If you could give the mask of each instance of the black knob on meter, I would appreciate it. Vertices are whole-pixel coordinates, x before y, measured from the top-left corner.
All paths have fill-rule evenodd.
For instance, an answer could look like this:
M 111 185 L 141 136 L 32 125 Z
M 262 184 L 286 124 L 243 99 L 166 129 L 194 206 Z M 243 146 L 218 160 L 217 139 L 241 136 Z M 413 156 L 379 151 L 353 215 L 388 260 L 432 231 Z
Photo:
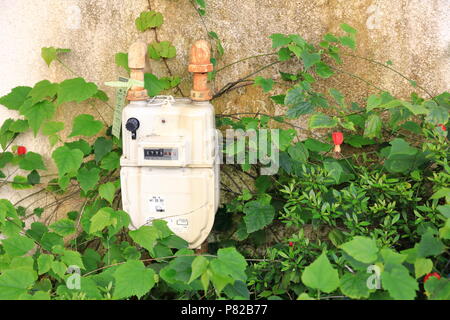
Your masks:
M 132 138 L 133 140 L 136 139 L 136 132 L 139 128 L 140 124 L 138 119 L 134 118 L 129 118 L 127 121 L 125 126 L 127 130 L 131 132 L 132 134 Z

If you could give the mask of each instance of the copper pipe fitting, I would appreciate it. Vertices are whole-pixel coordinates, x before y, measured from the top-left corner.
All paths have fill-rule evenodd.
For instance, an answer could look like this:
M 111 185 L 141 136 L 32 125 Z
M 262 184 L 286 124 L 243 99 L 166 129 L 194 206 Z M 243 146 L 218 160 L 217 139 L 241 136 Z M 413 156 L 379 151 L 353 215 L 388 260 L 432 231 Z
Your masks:
M 130 47 L 128 53 L 128 63 L 130 70 L 130 78 L 135 80 L 144 81 L 144 71 L 146 64 L 146 57 L 147 47 L 145 43 L 141 42 L 134 42 Z M 131 101 L 143 101 L 149 99 L 147 91 L 144 87 L 138 86 L 132 86 L 128 92 L 127 99 Z
M 212 95 L 211 91 L 208 87 L 207 80 L 208 82 L 208 77 L 207 73 L 213 71 L 213 66 L 210 61 L 211 50 L 209 42 L 205 40 L 199 40 L 194 43 L 191 49 L 190 54 L 190 63 L 188 68 L 189 72 L 193 72 L 193 87 L 191 91 L 191 99 L 195 101 L 207 101 L 212 99 Z

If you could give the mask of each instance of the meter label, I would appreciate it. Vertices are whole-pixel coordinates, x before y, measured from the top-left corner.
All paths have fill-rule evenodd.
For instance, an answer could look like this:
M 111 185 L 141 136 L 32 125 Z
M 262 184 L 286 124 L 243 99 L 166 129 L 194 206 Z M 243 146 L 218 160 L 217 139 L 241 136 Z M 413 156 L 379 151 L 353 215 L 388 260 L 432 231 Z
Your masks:
M 159 196 L 154 196 L 149 199 L 150 205 L 150 209 L 152 213 L 165 213 L 165 199 Z
M 172 148 L 145 148 L 144 151 L 144 159 L 147 160 L 178 160 L 178 149 Z

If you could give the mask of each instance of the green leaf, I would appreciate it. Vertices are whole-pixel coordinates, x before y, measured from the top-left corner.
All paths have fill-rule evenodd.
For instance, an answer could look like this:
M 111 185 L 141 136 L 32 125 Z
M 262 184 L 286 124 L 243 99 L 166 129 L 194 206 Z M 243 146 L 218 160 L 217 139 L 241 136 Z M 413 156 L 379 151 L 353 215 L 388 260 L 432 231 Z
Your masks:
M 54 246 L 64 246 L 64 241 L 63 237 L 62 237 L 57 234 L 53 232 L 47 232 L 45 233 L 44 233 L 40 241 L 40 243 L 42 246 L 42 248 L 48 251 L 51 251 Z
M 309 154 L 308 150 L 303 143 L 299 142 L 295 143 L 297 144 L 292 145 L 288 148 L 288 152 L 292 159 L 296 161 L 305 162 L 303 163 L 307 162 L 308 158 L 309 158 Z
M 130 69 L 128 65 L 128 53 L 119 52 L 115 54 L 115 61 L 116 65 L 122 67 L 129 73 L 130 71 Z
M 31 100 L 27 100 L 20 109 L 20 113 L 28 120 L 29 125 L 33 130 L 35 137 L 41 125 L 44 121 L 52 118 L 56 110 L 54 104 L 46 100 L 43 101 L 36 104 L 32 104 Z
M 66 53 L 71 51 L 70 49 L 66 49 L 51 47 L 44 47 L 42 48 L 41 49 L 41 55 L 44 60 L 49 67 L 51 63 L 51 62 L 57 59 L 57 55 L 61 53 Z
M 320 62 L 320 54 L 316 53 L 311 53 L 307 50 L 303 50 L 300 55 L 301 59 L 302 58 L 305 69 L 307 69 L 316 64 L 319 62 Z
M 327 152 L 331 150 L 332 146 L 332 145 L 325 143 L 322 142 L 318 140 L 310 138 L 309 138 L 304 141 L 304 143 L 305 147 L 311 151 L 316 152 Z
M 441 106 L 436 106 L 432 105 L 426 118 L 426 121 L 436 125 L 441 124 L 446 124 L 449 118 L 449 113 L 447 109 Z
M 97 184 L 99 180 L 99 177 L 100 169 L 95 167 L 90 169 L 85 168 L 81 168 L 78 172 L 77 177 L 77 179 L 80 184 L 81 189 L 86 193 L 90 190 L 94 189 L 94 188 Z
M 151 253 L 153 253 L 153 249 L 157 242 L 157 239 L 161 236 L 161 232 L 156 228 L 153 226 L 141 226 L 140 228 L 129 232 L 130 237 L 132 238 L 134 242 L 135 242 L 147 250 Z
M 38 257 L 37 261 L 38 267 L 38 274 L 41 275 L 46 273 L 51 270 L 51 267 L 54 260 L 54 256 L 50 254 L 42 254 Z
M 43 162 L 41 155 L 33 152 L 28 152 L 20 158 L 19 162 L 19 166 L 21 169 L 30 171 L 35 170 L 45 170 L 46 168 Z
M 27 293 L 37 278 L 35 272 L 31 270 L 19 268 L 15 270 L 7 270 L 3 272 L 0 276 L 0 300 L 16 300 L 23 294 Z
M 137 29 L 142 32 L 148 29 L 158 27 L 162 25 L 164 20 L 163 16 L 161 13 L 153 11 L 148 11 L 144 12 L 141 12 L 140 16 L 135 20 L 135 24 Z
M 274 80 L 270 78 L 267 79 L 260 76 L 259 76 L 255 78 L 254 83 L 256 86 L 260 86 L 263 90 L 265 92 L 267 92 L 271 91 L 274 83 Z
M 95 214 L 90 219 L 91 223 L 89 232 L 90 234 L 94 233 L 98 231 L 102 231 L 105 227 L 115 224 L 117 221 L 113 218 L 114 210 L 111 208 L 105 207 L 107 208 L 102 208 Z
M 382 98 L 378 95 L 370 95 L 367 101 L 367 105 L 366 110 L 368 112 L 380 106 L 381 102 L 382 102 Z
M 80 140 L 68 143 L 66 142 L 64 145 L 68 147 L 70 149 L 75 150 L 73 149 L 78 149 L 83 152 L 84 156 L 86 156 L 90 154 L 91 152 L 91 146 L 84 140 L 80 139 Z
M 71 250 L 65 250 L 65 248 L 61 256 L 61 261 L 67 265 L 68 266 L 76 266 L 82 269 L 85 269 L 84 264 L 83 264 L 81 255 L 79 252 Z
M 24 132 L 29 129 L 28 121 L 19 119 L 10 124 L 9 129 L 12 132 L 16 133 L 20 133 Z
M 24 86 L 20 86 L 12 89 L 10 93 L 0 98 L 0 104 L 3 105 L 10 110 L 19 110 L 20 108 L 28 98 L 28 95 L 32 88 L 30 87 Z
M 155 273 L 151 268 L 146 268 L 141 261 L 130 260 L 118 267 L 114 274 L 115 284 L 114 299 L 122 299 L 134 296 L 140 298 L 151 290 L 155 284 Z
M 35 85 L 29 93 L 28 96 L 32 98 L 31 99 L 33 104 L 41 101 L 47 98 L 52 99 L 56 94 L 58 90 L 59 85 L 56 83 L 51 83 L 51 82 L 47 80 L 43 80 L 39 82 L 35 84 Z
M 58 105 L 59 105 L 65 102 L 80 102 L 92 97 L 96 94 L 98 90 L 97 86 L 93 83 L 87 82 L 82 78 L 76 78 L 72 79 L 65 80 L 60 83 L 58 90 L 58 97 L 57 101 Z
M 309 121 L 309 128 L 312 129 L 327 128 L 331 128 L 336 127 L 338 123 L 337 120 L 330 117 L 329 116 L 322 113 L 318 113 L 312 115 Z
M 301 277 L 302 282 L 307 286 L 314 289 L 320 290 L 321 292 L 330 293 L 336 290 L 339 286 L 339 276 L 337 271 L 331 265 L 324 251 L 313 263 L 306 267 Z
M 234 248 L 230 247 L 231 248 L 223 248 L 218 250 L 217 254 L 218 258 L 214 261 L 221 263 L 215 266 L 218 266 L 222 274 L 231 276 L 234 280 L 240 280 L 244 282 L 248 279 L 245 271 L 247 267 L 247 263 L 244 257 Z
M 286 61 L 290 59 L 291 58 L 291 54 L 292 52 L 287 48 L 281 48 L 278 52 L 278 57 L 279 61 Z
M 148 73 L 147 72 L 144 76 L 144 86 L 150 96 L 156 96 L 160 94 L 164 90 L 168 89 L 166 81 L 159 79 L 155 75 Z
M 348 36 L 338 37 L 340 43 L 344 46 L 346 46 L 352 49 L 355 49 L 356 47 L 356 43 L 353 37 Z
M 100 167 L 103 169 L 111 171 L 111 170 L 118 169 L 120 165 L 120 156 L 115 152 L 111 152 L 108 154 L 102 159 Z
M 402 265 L 396 264 L 392 265 L 387 265 L 384 270 L 381 274 L 382 285 L 384 289 L 388 291 L 391 297 L 397 300 L 413 300 L 416 296 L 416 290 L 419 290 L 418 285 L 415 279 L 410 276 L 407 268 Z
M 198 256 L 193 260 L 192 265 L 192 273 L 188 283 L 190 283 L 196 279 L 204 274 L 208 268 L 209 262 L 205 257 L 201 256 Z
M 310 113 L 314 110 L 314 106 L 310 102 L 305 100 L 305 94 L 303 89 L 299 87 L 295 87 L 287 92 L 285 99 L 284 104 L 290 106 L 290 108 L 287 113 L 288 118 L 296 118 L 302 115 Z
M 446 300 L 446 301 L 450 300 L 450 282 L 449 280 L 444 278 L 438 279 L 434 277 L 432 277 L 428 280 L 427 280 L 424 286 L 427 294 L 430 300 Z
M 21 256 L 25 254 L 31 250 L 35 247 L 35 244 L 33 240 L 27 237 L 16 235 L 17 236 L 12 236 L 7 238 L 3 240 L 2 241 L 3 248 L 8 255 L 13 256 Z
M 58 148 L 52 153 L 52 157 L 55 162 L 58 169 L 59 177 L 63 177 L 67 173 L 75 172 L 79 170 L 84 158 L 83 152 L 78 149 L 71 149 L 67 146 L 63 146 Z
M 415 105 L 410 103 L 406 101 L 401 101 L 401 104 L 405 107 L 415 115 L 428 114 L 429 112 L 430 111 L 421 105 Z
M 32 185 L 29 183 L 27 178 L 26 177 L 17 175 L 13 178 L 13 182 L 11 185 L 14 189 L 18 190 L 22 190 L 32 188 Z
M 74 222 L 72 220 L 65 218 L 62 219 L 50 225 L 49 228 L 59 235 L 64 237 L 74 233 L 76 231 Z
M 100 185 L 99 190 L 99 196 L 106 200 L 107 200 L 111 205 L 114 199 L 116 189 L 115 185 L 111 182 L 110 182 Z
M 422 258 L 418 258 L 414 263 L 415 275 L 416 279 L 417 279 L 431 272 L 433 267 L 433 263 L 430 259 Z
M 159 60 L 162 58 L 171 59 L 169 58 L 174 58 L 176 55 L 176 49 L 172 44 L 170 41 L 163 41 L 159 42 L 152 42 L 148 47 L 148 56 L 152 59 Z
M 82 114 L 74 118 L 73 123 L 73 128 L 71 133 L 68 137 L 82 136 L 91 137 L 99 133 L 104 127 L 102 122 L 94 119 L 95 118 L 91 115 L 86 114 Z
M 340 25 L 340 28 L 344 31 L 351 34 L 356 34 L 357 32 L 357 30 L 347 24 L 344 23 Z
M 377 258 L 378 248 L 374 239 L 360 236 L 355 236 L 352 240 L 341 245 L 341 248 L 348 254 L 355 259 L 361 262 L 366 263 L 371 263 L 375 262 Z
M 416 245 L 417 247 L 417 253 L 418 257 L 422 257 L 425 258 L 429 256 L 436 256 L 440 254 L 445 250 L 445 246 L 440 239 L 436 237 L 433 230 L 432 229 L 428 229 L 422 236 L 421 241 Z
M 6 165 L 12 161 L 14 157 L 12 153 L 10 152 L 3 152 L 1 153 L 0 154 L 0 168 L 4 168 Z
M 328 78 L 334 74 L 334 72 L 330 66 L 322 62 L 319 62 L 315 64 L 316 68 L 315 70 L 318 75 L 323 78 Z
M 254 232 L 263 228 L 272 222 L 275 214 L 275 208 L 265 201 L 261 200 L 255 200 L 246 203 L 244 207 L 243 212 L 245 213 L 244 220 L 247 228 L 247 232 L 250 233 Z
M 268 38 L 272 39 L 272 48 L 276 49 L 277 48 L 287 45 L 293 41 L 288 36 L 281 34 L 273 34 Z
M 380 117 L 376 114 L 370 114 L 365 124 L 364 137 L 371 138 L 379 137 L 381 134 L 382 122 Z
M 361 272 L 357 272 L 356 274 L 346 273 L 340 280 L 340 289 L 344 295 L 350 298 L 355 299 L 368 298 L 370 294 L 367 284 L 367 280 L 370 274 Z
M 64 124 L 63 122 L 49 121 L 43 125 L 41 130 L 42 134 L 49 136 L 56 134 L 58 132 L 63 130 L 64 128 Z
M 39 173 L 35 170 L 34 170 L 28 174 L 27 178 L 27 182 L 31 184 L 31 185 L 35 185 L 40 183 L 40 177 Z

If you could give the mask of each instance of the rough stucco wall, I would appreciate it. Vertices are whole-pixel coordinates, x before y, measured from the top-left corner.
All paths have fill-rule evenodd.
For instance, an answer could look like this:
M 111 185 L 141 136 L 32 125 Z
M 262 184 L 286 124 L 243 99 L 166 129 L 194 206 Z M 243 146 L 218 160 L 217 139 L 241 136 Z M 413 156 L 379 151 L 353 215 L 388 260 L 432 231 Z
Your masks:
M 271 40 L 267 37 L 273 33 L 296 33 L 308 40 L 317 43 L 325 32 L 339 32 L 339 24 L 345 22 L 358 29 L 358 54 L 383 62 L 391 60 L 399 71 L 412 78 L 435 94 L 449 89 L 450 77 L 450 0 L 361 0 L 357 1 L 339 0 L 207 0 L 207 15 L 203 18 L 207 28 L 218 33 L 226 49 L 219 67 L 251 55 L 271 52 Z M 135 29 L 134 21 L 140 12 L 149 8 L 146 0 L 41 0 L 0 0 L 2 16 L 0 23 L 0 95 L 4 95 L 17 85 L 32 85 L 41 80 L 61 81 L 73 75 L 55 62 L 49 69 L 40 57 L 40 47 L 51 46 L 73 49 L 62 58 L 78 75 L 96 83 L 113 98 L 113 90 L 102 85 L 106 81 L 110 81 L 125 73 L 114 65 L 114 53 L 127 51 L 129 44 L 139 39 L 148 42 L 155 40 L 153 32 L 140 33 Z M 187 73 L 188 49 L 194 40 L 206 37 L 204 26 L 188 0 L 150 0 L 152 8 L 163 13 L 165 22 L 158 32 L 159 40 L 170 40 L 177 47 L 178 57 L 167 62 L 175 74 L 182 74 L 182 91 L 189 93 L 191 76 Z M 283 112 L 266 100 L 260 89 L 250 86 L 225 95 L 214 102 L 217 113 L 255 111 L 274 113 Z M 341 68 L 365 78 L 399 96 L 408 96 L 411 90 L 406 81 L 394 74 L 364 61 L 349 57 Z M 345 93 L 350 101 L 360 101 L 374 90 L 365 84 L 343 73 L 319 84 L 319 90 L 334 87 Z M 214 84 L 216 89 L 251 72 L 272 61 L 273 57 L 263 57 L 246 61 L 220 72 Z M 45 137 L 37 137 L 27 134 L 15 142 L 27 146 L 29 150 L 41 153 L 49 160 L 52 151 Z M 67 104 L 58 110 L 58 118 L 67 122 L 67 132 L 74 115 L 87 112 L 99 116 L 90 105 Z M 15 191 L 3 186 L 0 191 L 0 197 L 15 201 L 24 197 L 30 191 Z M 162 62 L 151 62 L 152 71 L 160 77 L 168 74 Z M 280 64 L 265 71 L 262 76 L 273 76 L 280 70 L 289 70 L 290 65 Z M 96 104 L 97 110 L 110 122 L 113 114 L 104 104 Z M 0 123 L 18 114 L 0 107 Z M 53 200 L 48 196 L 42 198 L 40 204 Z M 79 202 L 74 201 L 68 207 L 78 208 Z M 277 91 L 281 94 L 285 88 L 278 86 Z

